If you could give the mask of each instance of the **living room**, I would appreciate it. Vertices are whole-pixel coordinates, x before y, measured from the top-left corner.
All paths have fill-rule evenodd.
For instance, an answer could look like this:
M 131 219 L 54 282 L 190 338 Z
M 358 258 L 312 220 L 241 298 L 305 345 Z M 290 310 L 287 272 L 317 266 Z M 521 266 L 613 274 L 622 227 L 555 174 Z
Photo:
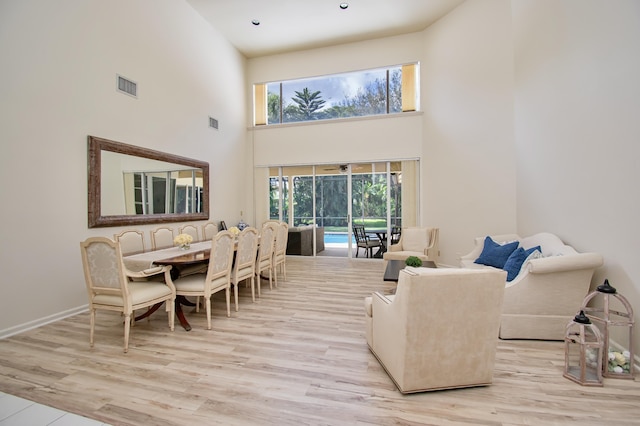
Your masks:
M 607 279 L 636 306 L 640 306 L 640 267 L 635 259 L 640 196 L 634 185 L 640 180 L 640 171 L 633 163 L 638 155 L 640 81 L 638 6 L 636 1 L 585 1 L 467 0 L 423 31 L 329 47 L 251 58 L 244 57 L 185 1 L 120 0 L 109 2 L 13 0 L 0 4 L 0 50 L 3 59 L 2 116 L 4 199 L 16 207 L 3 209 L 5 243 L 2 248 L 3 294 L 0 335 L 6 336 L 83 311 L 87 302 L 78 243 L 90 236 L 109 236 L 123 228 L 87 228 L 87 135 L 94 135 L 209 162 L 211 167 L 211 219 L 237 223 L 243 210 L 245 222 L 259 225 L 265 218 L 267 201 L 255 196 L 269 166 L 419 158 L 420 164 L 418 225 L 440 227 L 441 262 L 452 265 L 472 248 L 474 237 L 514 232 L 524 236 L 550 231 L 578 250 L 602 253 L 606 264 L 595 273 L 592 287 Z M 413 61 L 420 61 L 420 111 L 403 117 L 260 129 L 252 128 L 252 83 L 327 74 Z M 137 100 L 115 92 L 116 74 L 125 75 L 140 84 Z M 207 116 L 219 119 L 219 131 L 208 127 Z

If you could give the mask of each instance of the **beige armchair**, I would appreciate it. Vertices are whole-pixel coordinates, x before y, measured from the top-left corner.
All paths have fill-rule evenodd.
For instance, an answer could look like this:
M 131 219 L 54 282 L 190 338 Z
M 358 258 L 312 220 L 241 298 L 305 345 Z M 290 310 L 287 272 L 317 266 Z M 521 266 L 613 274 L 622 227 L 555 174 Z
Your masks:
M 198 229 L 195 225 L 191 224 L 187 224 L 178 228 L 178 234 L 185 234 L 189 235 L 193 238 L 193 242 L 199 242 L 200 240 L 200 234 Z
M 432 261 L 437 263 L 439 258 L 439 228 L 410 227 L 402 229 L 400 239 L 397 244 L 393 244 L 388 247 L 388 251 L 383 254 L 384 261 L 393 260 L 404 260 L 411 256 L 415 256 L 424 261 Z
M 268 277 L 270 289 L 273 289 L 273 265 L 272 260 L 274 252 L 274 244 L 277 227 L 271 223 L 264 223 L 260 232 L 258 254 L 256 260 L 255 271 L 259 298 L 261 294 L 261 274 L 264 272 L 268 272 Z
M 277 289 L 278 286 L 278 267 L 282 272 L 283 278 L 286 282 L 286 252 L 288 240 L 288 225 L 284 222 L 279 222 L 276 232 L 274 243 L 274 251 L 272 259 L 272 265 L 274 276 L 274 284 Z
M 230 296 L 231 274 L 234 252 L 234 238 L 230 231 L 222 231 L 214 236 L 212 242 L 209 261 L 206 267 L 206 275 L 200 274 L 193 274 L 185 277 L 181 277 L 175 281 L 176 295 L 183 296 L 195 296 L 199 299 L 202 295 L 204 299 L 207 321 L 207 329 L 211 329 L 211 299 L 214 293 L 224 290 L 226 299 L 227 309 L 227 317 L 230 317 Z
M 366 323 L 366 338 L 368 346 L 401 392 L 406 393 L 453 388 L 489 385 L 492 381 L 506 272 L 498 270 L 444 268 L 440 269 L 408 267 L 401 271 L 395 295 L 376 293 L 365 299 Z
M 255 303 L 255 273 L 257 253 L 258 243 L 258 232 L 256 228 L 251 227 L 247 227 L 242 230 L 238 236 L 237 249 L 233 269 L 231 273 L 231 285 L 234 291 L 235 303 L 235 310 L 238 311 L 238 297 L 239 284 L 247 279 L 250 280 L 252 299 Z
M 136 230 L 125 230 L 119 233 L 114 234 L 114 240 L 120 244 L 122 255 L 125 256 L 140 253 L 142 253 L 146 251 L 144 239 L 144 235 L 142 231 Z
M 80 243 L 83 267 L 89 302 L 90 322 L 90 347 L 94 345 L 96 310 L 102 310 L 120 312 L 124 317 L 124 352 L 128 352 L 130 328 L 135 310 L 166 302 L 166 310 L 168 314 L 168 322 L 170 330 L 174 331 L 174 306 L 176 294 L 176 290 L 170 275 L 171 266 L 155 267 L 139 272 L 134 272 L 127 270 L 122 261 L 122 253 L 119 244 L 105 237 L 91 237 Z M 163 275 L 164 282 L 148 281 L 142 280 L 155 275 Z
M 152 250 L 157 250 L 174 246 L 174 240 L 175 234 L 173 229 L 169 227 L 162 226 L 150 231 L 150 237 L 152 246 Z

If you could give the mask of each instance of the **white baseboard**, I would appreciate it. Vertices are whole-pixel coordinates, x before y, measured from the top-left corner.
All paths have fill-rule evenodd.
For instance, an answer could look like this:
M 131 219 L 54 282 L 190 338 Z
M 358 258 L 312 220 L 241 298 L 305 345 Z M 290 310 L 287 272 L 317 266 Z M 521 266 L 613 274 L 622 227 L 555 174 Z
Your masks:
M 56 321 L 88 311 L 88 304 L 65 311 L 60 312 L 55 314 L 32 321 L 2 330 L 0 330 L 0 339 L 2 339 L 27 331 Z

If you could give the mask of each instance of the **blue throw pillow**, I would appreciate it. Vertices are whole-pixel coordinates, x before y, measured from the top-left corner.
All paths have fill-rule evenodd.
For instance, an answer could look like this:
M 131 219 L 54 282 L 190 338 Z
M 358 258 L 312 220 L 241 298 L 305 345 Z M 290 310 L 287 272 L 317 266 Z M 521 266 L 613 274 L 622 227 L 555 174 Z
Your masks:
M 507 278 L 507 282 L 509 282 L 516 278 L 519 273 L 523 263 L 528 257 L 532 253 L 537 250 L 540 251 L 540 246 L 536 246 L 526 250 L 520 246 L 510 254 L 503 268 L 508 273 Z
M 502 269 L 510 255 L 515 251 L 518 246 L 518 241 L 501 245 L 491 239 L 491 237 L 487 236 L 484 241 L 484 245 L 481 255 L 473 262 L 476 263 L 491 266 Z

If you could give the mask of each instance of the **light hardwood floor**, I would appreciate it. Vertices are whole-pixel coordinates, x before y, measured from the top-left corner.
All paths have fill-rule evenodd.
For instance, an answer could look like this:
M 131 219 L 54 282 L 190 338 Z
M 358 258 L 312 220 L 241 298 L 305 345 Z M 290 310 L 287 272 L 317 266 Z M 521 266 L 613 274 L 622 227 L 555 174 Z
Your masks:
M 239 311 L 226 318 L 223 294 L 214 295 L 212 329 L 207 331 L 205 313 L 186 312 L 194 330 L 186 332 L 176 323 L 176 332 L 168 332 L 164 310 L 132 327 L 129 354 L 122 353 L 122 317 L 98 312 L 95 347 L 90 350 L 88 342 L 89 316 L 85 313 L 0 341 L 0 391 L 114 425 L 471 425 L 547 425 L 551 424 L 618 425 L 640 424 L 640 382 L 607 378 L 603 388 L 583 387 L 562 377 L 563 342 L 523 341 L 499 341 L 494 381 L 491 386 L 407 395 L 401 395 L 368 349 L 365 341 L 363 298 L 376 290 L 390 290 L 395 284 L 382 282 L 383 261 L 366 259 L 288 257 L 286 281 L 279 279 L 279 288 L 271 291 L 263 282 L 262 297 L 252 304 L 249 289 L 242 287 Z M 78 282 L 79 291 L 84 291 L 84 282 Z

